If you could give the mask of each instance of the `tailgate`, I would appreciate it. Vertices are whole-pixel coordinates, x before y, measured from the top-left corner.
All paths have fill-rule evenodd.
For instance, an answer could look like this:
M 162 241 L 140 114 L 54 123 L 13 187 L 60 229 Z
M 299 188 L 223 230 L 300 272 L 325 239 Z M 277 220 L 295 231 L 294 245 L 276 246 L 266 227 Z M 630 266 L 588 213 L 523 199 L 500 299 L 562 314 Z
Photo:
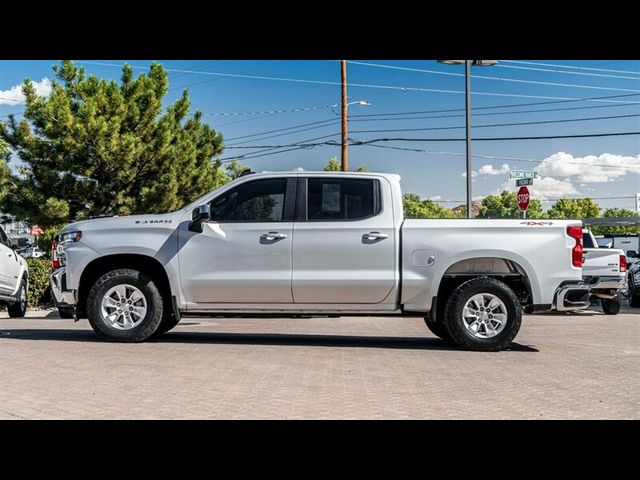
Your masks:
M 620 255 L 624 255 L 622 251 L 602 248 L 590 248 L 584 250 L 583 276 L 588 277 L 616 276 L 620 275 Z

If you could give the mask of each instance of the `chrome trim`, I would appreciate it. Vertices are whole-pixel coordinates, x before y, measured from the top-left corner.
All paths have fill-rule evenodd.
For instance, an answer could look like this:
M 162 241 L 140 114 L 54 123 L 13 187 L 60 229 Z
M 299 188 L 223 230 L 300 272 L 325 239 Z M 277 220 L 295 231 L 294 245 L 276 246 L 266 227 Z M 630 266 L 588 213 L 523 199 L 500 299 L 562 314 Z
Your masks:
M 572 311 L 585 309 L 590 306 L 589 296 L 590 290 L 588 286 L 582 283 L 578 283 L 574 284 L 569 284 L 558 287 L 555 293 L 553 306 L 556 311 Z M 567 295 L 574 291 L 581 291 L 586 298 L 584 301 L 570 301 L 566 299 Z

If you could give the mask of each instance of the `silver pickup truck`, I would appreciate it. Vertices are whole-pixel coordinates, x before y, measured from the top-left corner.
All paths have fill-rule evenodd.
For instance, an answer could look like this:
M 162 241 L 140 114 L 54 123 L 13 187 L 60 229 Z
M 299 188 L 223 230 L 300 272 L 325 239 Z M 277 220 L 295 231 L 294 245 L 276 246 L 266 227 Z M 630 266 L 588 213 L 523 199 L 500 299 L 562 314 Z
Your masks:
M 583 272 L 583 279 L 590 289 L 592 298 L 600 299 L 604 313 L 612 315 L 619 314 L 621 307 L 621 292 L 625 284 L 625 279 L 627 268 L 625 252 L 619 249 L 607 248 L 600 248 L 595 237 L 588 229 L 583 229 L 583 249 L 584 253 Z
M 70 224 L 61 229 L 55 251 L 52 290 L 60 311 L 76 318 L 87 317 L 94 331 L 104 339 L 136 343 L 171 330 L 185 313 L 211 314 L 231 316 L 297 316 L 384 315 L 424 317 L 430 331 L 467 349 L 495 351 L 508 347 L 519 331 L 523 306 L 533 311 L 582 309 L 589 306 L 589 289 L 582 281 L 582 227 L 580 221 L 494 220 L 426 220 L 404 219 L 400 178 L 394 174 L 306 172 L 248 174 L 207 194 L 180 210 L 165 214 L 101 218 Z

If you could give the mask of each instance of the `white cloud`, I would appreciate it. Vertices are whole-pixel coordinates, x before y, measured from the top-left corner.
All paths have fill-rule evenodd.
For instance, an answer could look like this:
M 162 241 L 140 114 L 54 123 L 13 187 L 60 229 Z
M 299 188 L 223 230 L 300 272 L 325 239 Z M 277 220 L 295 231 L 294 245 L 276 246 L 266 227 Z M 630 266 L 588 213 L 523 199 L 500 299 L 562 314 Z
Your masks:
M 442 200 L 442 196 L 440 195 L 435 195 L 437 196 L 430 197 L 430 200 L 434 201 L 438 201 Z
M 472 178 L 476 177 L 479 175 L 492 175 L 492 176 L 505 174 L 510 172 L 511 168 L 508 164 L 503 164 L 500 168 L 496 168 L 490 164 L 485 164 L 476 171 L 472 171 Z M 466 172 L 463 172 L 461 176 L 466 178 Z
M 0 104 L 15 105 L 20 105 L 25 103 L 25 98 L 22 92 L 22 84 L 16 85 L 7 90 L 0 90 Z M 38 96 L 47 96 L 51 91 L 51 81 L 45 77 L 40 82 L 34 81 L 32 83 Z
M 579 157 L 563 152 L 559 152 L 544 159 L 535 169 L 542 175 L 550 175 L 558 177 L 576 177 L 580 183 L 599 183 L 614 182 L 628 173 L 640 174 L 640 155 L 634 156 L 627 156 L 604 153 L 598 156 L 594 155 Z
M 494 167 L 494 166 L 490 164 L 483 165 L 478 171 L 478 174 L 485 175 L 498 175 L 505 174 L 510 172 L 510 168 L 508 164 L 504 164 L 498 169 Z
M 572 182 L 568 180 L 561 180 L 550 177 L 542 177 L 542 178 L 534 180 L 534 184 L 528 187 L 531 193 L 531 198 L 534 199 L 544 200 L 550 198 L 555 198 L 564 197 L 568 195 L 577 195 L 580 193 Z
M 534 180 L 534 184 L 527 187 L 531 194 L 531 199 L 545 200 L 551 198 L 557 198 L 574 195 L 580 195 L 580 193 L 575 186 L 570 180 L 556 179 L 552 177 L 543 177 Z M 515 182 L 512 180 L 502 183 L 495 193 L 499 195 L 503 190 L 512 191 L 516 191 Z

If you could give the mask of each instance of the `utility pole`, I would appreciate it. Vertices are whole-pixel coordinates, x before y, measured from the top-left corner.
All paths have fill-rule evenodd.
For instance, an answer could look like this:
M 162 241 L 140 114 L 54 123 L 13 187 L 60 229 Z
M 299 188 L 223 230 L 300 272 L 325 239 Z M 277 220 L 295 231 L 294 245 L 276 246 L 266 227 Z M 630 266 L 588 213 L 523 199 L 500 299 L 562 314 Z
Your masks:
M 467 186 L 467 218 L 473 218 L 472 211 L 472 168 L 471 145 L 471 80 L 470 78 L 471 60 L 465 60 L 465 99 L 466 121 L 466 158 Z
M 348 171 L 348 151 L 347 140 L 348 136 L 347 125 L 348 120 L 347 115 L 347 85 L 346 60 L 341 60 L 341 82 L 342 104 L 342 146 L 341 163 L 342 171 Z

